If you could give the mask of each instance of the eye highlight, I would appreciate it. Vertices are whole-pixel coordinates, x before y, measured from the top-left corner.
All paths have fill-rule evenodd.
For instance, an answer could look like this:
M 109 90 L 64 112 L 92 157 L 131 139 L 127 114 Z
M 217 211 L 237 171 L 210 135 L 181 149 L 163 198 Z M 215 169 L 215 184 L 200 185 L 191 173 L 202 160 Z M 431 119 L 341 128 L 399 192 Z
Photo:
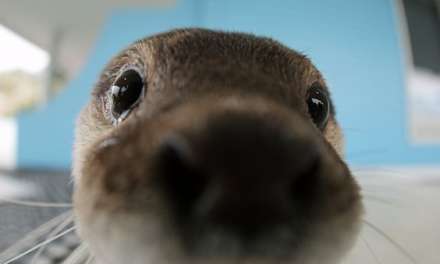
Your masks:
M 110 91 L 111 107 L 111 112 L 112 116 L 116 122 L 120 122 L 126 118 L 132 109 L 138 105 L 140 101 L 143 96 L 145 87 L 144 86 L 143 78 L 137 70 L 132 69 L 128 69 L 123 72 L 115 81 L 111 87 Z
M 323 130 L 327 124 L 330 112 L 330 103 L 327 95 L 320 86 L 314 85 L 309 88 L 306 101 L 308 106 L 308 111 L 312 119 L 315 124 L 319 129 Z

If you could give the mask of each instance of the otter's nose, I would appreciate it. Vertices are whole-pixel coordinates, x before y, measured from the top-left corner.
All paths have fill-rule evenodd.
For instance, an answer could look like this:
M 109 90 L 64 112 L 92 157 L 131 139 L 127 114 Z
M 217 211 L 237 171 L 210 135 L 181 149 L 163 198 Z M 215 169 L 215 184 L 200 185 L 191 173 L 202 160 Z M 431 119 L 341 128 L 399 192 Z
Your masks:
M 205 128 L 198 132 L 175 135 L 164 140 L 158 154 L 159 176 L 161 184 L 175 213 L 175 219 L 184 227 L 193 230 L 216 228 L 238 235 L 239 237 L 252 239 L 278 226 L 289 226 L 306 208 L 313 196 L 313 191 L 319 178 L 321 159 L 320 148 L 312 134 L 300 133 L 294 128 L 283 125 L 282 122 L 237 114 L 230 114 L 225 116 L 210 119 Z M 298 123 L 298 126 L 311 125 Z

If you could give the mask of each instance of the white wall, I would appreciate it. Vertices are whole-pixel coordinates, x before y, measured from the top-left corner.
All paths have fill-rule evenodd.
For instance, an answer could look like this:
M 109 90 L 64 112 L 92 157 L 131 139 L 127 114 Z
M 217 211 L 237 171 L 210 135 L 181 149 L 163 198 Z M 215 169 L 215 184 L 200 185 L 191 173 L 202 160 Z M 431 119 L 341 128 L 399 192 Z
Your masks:
M 17 126 L 16 122 L 14 118 L 10 118 L 0 117 L 0 169 L 13 169 L 16 167 L 17 149 Z
M 440 75 L 424 70 L 416 68 L 408 73 L 408 88 L 409 118 L 411 142 L 415 144 L 440 144 Z

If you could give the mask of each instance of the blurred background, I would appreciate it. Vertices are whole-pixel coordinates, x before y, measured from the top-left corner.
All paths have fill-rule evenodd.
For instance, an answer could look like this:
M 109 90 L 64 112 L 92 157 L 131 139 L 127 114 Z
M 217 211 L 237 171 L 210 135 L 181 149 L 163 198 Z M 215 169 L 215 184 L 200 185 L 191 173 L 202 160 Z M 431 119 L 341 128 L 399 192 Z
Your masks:
M 435 202 L 440 196 L 440 0 L 390 0 L 318 1 L 298 0 L 294 1 L 232 0 L 113 0 L 101 1 L 79 0 L 74 1 L 60 0 L 0 0 L 0 195 L 5 197 L 68 202 L 70 195 L 69 174 L 75 117 L 85 103 L 101 69 L 113 55 L 136 39 L 178 27 L 197 27 L 248 32 L 272 37 L 309 56 L 326 78 L 336 105 L 337 116 L 345 132 L 348 161 L 366 190 L 372 186 L 369 196 L 386 201 L 373 204 L 368 213 L 420 263 L 439 263 L 440 232 L 434 228 L 434 223 L 440 220 L 440 209 Z M 61 209 L 21 209 L 0 203 L 5 209 L 0 209 L 0 230 L 10 230 L 0 240 L 0 251 L 41 221 L 59 213 Z M 362 263 L 413 263 L 385 239 L 372 238 L 376 244 L 377 258 L 372 256 L 368 244 L 361 244 L 355 255 L 367 254 Z

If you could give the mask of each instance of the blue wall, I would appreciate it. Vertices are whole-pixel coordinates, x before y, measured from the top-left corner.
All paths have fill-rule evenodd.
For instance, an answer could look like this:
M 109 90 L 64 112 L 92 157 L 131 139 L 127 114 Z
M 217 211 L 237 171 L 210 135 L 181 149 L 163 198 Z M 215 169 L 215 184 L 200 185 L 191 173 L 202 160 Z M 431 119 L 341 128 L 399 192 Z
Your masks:
M 316 1 L 302 0 L 298 1 L 228 0 L 179 0 L 177 6 L 166 9 L 116 10 L 109 18 L 87 64 L 76 80 L 44 109 L 24 115 L 19 119 L 19 166 L 42 166 L 65 167 L 70 165 L 74 117 L 85 102 L 99 72 L 112 55 L 132 41 L 143 36 L 177 27 L 188 26 L 199 26 L 211 28 L 251 32 L 272 37 L 308 55 L 323 73 L 332 89 L 338 116 L 346 133 L 348 158 L 351 163 L 358 165 L 440 163 L 440 148 L 435 146 L 415 147 L 409 145 L 407 136 L 403 58 L 396 16 L 392 0 Z

